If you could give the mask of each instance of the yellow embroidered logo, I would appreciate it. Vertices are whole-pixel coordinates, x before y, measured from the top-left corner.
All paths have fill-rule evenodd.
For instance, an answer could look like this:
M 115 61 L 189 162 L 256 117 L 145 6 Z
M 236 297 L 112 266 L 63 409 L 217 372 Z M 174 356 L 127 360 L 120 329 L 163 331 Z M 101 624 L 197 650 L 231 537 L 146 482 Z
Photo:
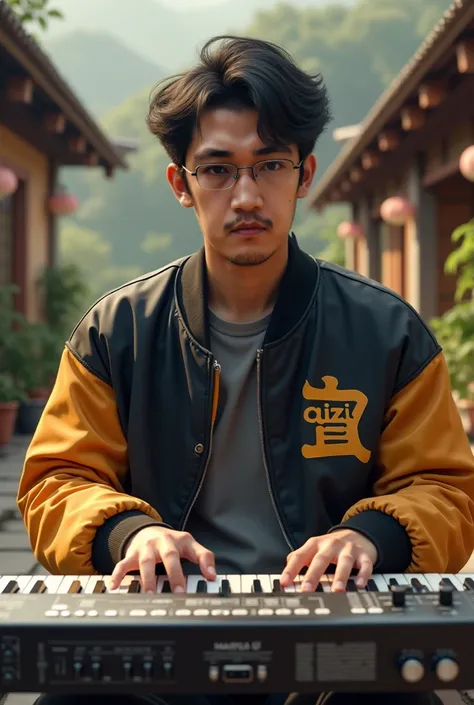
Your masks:
M 363 446 L 359 437 L 358 425 L 368 402 L 368 397 L 358 390 L 339 390 L 337 377 L 326 376 L 322 378 L 324 384 L 323 388 L 314 387 L 306 381 L 303 390 L 303 398 L 319 403 L 306 407 L 303 416 L 306 422 L 315 425 L 315 445 L 305 444 L 302 448 L 302 454 L 307 459 L 338 456 L 346 456 L 353 455 L 362 462 L 367 463 L 371 455 L 370 451 Z

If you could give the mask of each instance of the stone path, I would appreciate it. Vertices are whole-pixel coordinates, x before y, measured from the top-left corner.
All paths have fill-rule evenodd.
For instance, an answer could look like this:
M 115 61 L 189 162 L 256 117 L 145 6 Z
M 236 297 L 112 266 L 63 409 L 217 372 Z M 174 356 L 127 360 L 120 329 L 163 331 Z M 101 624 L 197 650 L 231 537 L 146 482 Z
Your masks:
M 15 436 L 6 449 L 0 449 L 0 575 L 45 573 L 34 557 L 26 532 L 24 525 L 16 505 L 17 488 L 22 469 L 24 457 L 30 438 L 23 436 Z M 0 698 L 0 705 L 32 705 L 36 699 L 37 694 L 15 694 L 7 697 L 6 702 Z M 440 694 L 445 705 L 463 705 L 459 695 L 453 691 L 445 691 Z M 474 573 L 474 555 L 465 570 Z

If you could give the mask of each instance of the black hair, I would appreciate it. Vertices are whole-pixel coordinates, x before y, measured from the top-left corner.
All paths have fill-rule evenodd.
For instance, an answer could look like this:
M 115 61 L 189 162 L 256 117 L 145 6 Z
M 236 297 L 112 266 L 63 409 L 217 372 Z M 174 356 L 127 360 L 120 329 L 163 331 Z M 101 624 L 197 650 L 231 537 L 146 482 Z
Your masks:
M 320 74 L 311 76 L 298 67 L 289 53 L 277 45 L 260 39 L 223 35 L 207 40 L 200 53 L 200 62 L 183 73 L 160 82 L 152 96 L 146 121 L 147 127 L 159 140 L 174 163 L 183 166 L 195 127 L 199 129 L 200 118 L 205 110 L 218 107 L 251 108 L 258 112 L 258 134 L 264 144 L 294 144 L 298 146 L 300 159 L 305 159 L 313 150 L 317 140 L 331 119 L 330 106 L 327 90 Z

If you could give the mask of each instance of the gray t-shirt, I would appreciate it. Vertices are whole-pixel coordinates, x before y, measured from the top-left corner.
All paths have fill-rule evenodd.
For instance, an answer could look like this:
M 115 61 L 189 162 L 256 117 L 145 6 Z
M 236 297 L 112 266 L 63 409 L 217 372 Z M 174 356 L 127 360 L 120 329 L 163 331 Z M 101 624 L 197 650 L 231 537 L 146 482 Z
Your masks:
M 211 455 L 204 482 L 185 528 L 202 544 L 215 553 L 217 574 L 235 574 L 280 573 L 286 562 L 286 557 L 290 550 L 281 531 L 270 496 L 263 459 L 263 450 L 259 427 L 257 397 L 257 350 L 261 348 L 270 316 L 250 323 L 235 323 L 222 320 L 210 311 L 211 350 L 221 367 L 220 388 L 220 402 L 221 412 L 215 427 Z

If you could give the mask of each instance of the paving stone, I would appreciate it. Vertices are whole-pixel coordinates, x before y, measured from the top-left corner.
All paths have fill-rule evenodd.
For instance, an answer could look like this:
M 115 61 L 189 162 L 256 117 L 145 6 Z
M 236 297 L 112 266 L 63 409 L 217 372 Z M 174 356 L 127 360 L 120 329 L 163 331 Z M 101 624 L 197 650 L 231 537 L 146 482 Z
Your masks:
M 0 575 L 30 575 L 37 564 L 37 561 L 33 553 L 31 550 L 15 551 L 0 551 Z
M 25 529 L 22 533 L 18 533 L 4 534 L 2 531 L 0 534 L 0 551 L 18 551 L 31 550 L 31 545 Z
M 0 532 L 8 534 L 25 533 L 26 530 L 25 525 L 22 519 L 14 518 L 16 519 L 9 519 L 1 523 L 0 524 Z

